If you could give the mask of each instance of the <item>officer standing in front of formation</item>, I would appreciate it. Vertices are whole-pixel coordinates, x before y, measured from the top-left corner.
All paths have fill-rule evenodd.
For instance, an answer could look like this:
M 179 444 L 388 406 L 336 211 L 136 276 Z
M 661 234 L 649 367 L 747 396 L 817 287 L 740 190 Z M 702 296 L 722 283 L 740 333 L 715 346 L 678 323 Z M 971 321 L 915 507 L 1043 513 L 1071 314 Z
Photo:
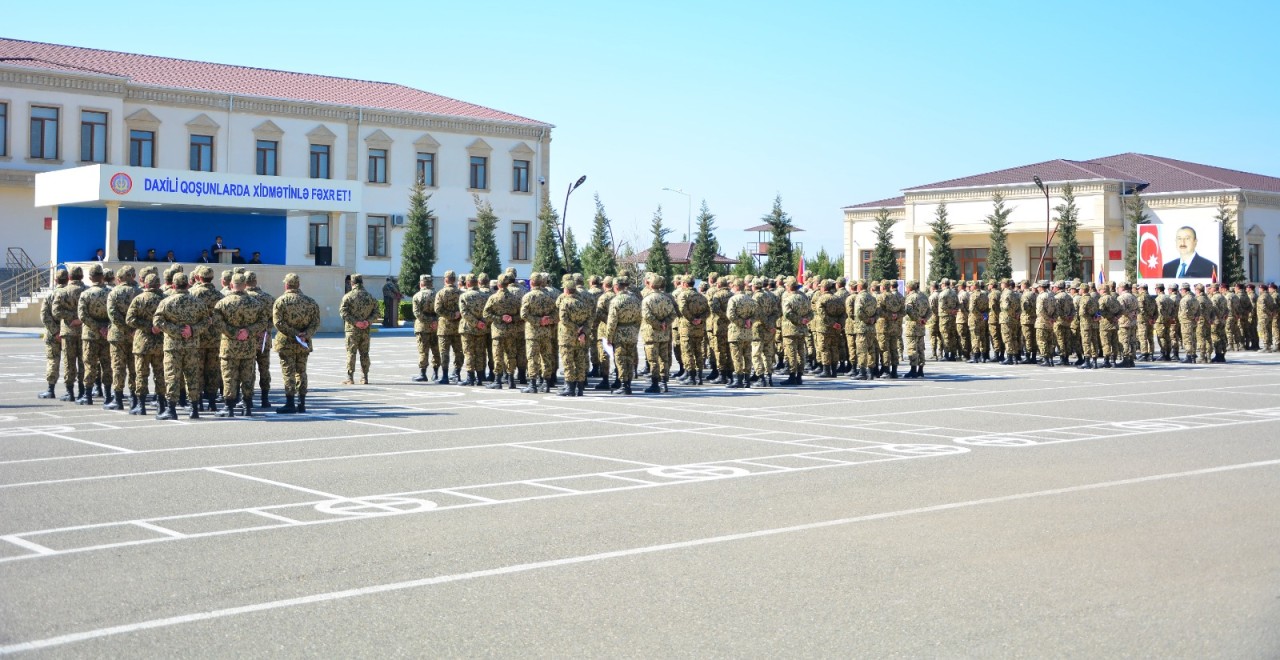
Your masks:
M 655 273 L 649 276 L 648 284 L 649 294 L 643 298 L 641 306 L 641 337 L 645 347 L 646 362 L 650 365 L 650 387 L 646 388 L 645 393 L 667 393 L 672 349 L 672 326 L 677 316 L 676 304 L 673 298 L 665 292 L 665 279 L 662 275 Z
M 528 386 L 522 389 L 523 393 L 549 392 L 551 379 L 554 373 L 555 364 L 551 354 L 555 350 L 556 316 L 556 299 L 546 290 L 547 278 L 544 273 L 534 273 L 530 279 L 531 290 L 521 299 L 520 315 L 525 325 L 525 336 L 528 367 Z
M 279 414 L 305 413 L 308 389 L 307 362 L 309 355 L 314 349 L 314 337 L 320 326 L 320 308 L 313 298 L 301 293 L 299 276 L 291 272 L 284 277 L 285 293 L 273 303 L 272 320 L 277 331 L 273 345 L 279 357 L 287 403 L 274 411 Z
M 154 379 L 159 414 L 166 411 L 166 389 L 164 373 L 164 337 L 161 329 L 154 324 L 155 313 L 165 296 L 160 290 L 160 279 L 153 265 L 142 269 L 143 290 L 130 302 L 126 315 L 126 323 L 133 331 L 132 347 L 135 377 L 135 389 L 138 399 L 136 406 L 128 412 L 132 415 L 146 416 L 146 403 L 149 377 Z
M 270 406 L 269 390 L 271 385 L 270 362 L 271 349 L 270 335 L 274 327 L 271 317 L 271 311 L 274 306 L 275 299 L 259 287 L 257 275 L 254 271 L 246 271 L 246 293 L 257 300 L 265 310 L 266 317 L 266 324 L 260 336 L 253 338 L 256 356 L 256 367 L 261 398 L 260 403 L 262 409 L 267 410 Z
M 727 335 L 733 368 L 733 379 L 727 388 L 750 388 L 748 377 L 750 372 L 753 332 L 753 327 L 757 314 L 756 304 L 750 295 L 744 292 L 744 283 L 742 279 L 734 277 L 729 286 L 733 294 L 726 305 Z
M 129 409 L 134 410 L 139 406 L 136 385 L 136 375 L 132 343 L 134 331 L 127 323 L 128 311 L 133 299 L 142 292 L 135 282 L 133 266 L 127 264 L 121 267 L 117 275 L 118 283 L 110 292 L 107 299 L 107 313 L 111 324 L 108 333 L 108 341 L 111 354 L 112 372 L 111 381 L 114 385 L 113 401 L 104 405 L 104 409 L 119 410 L 123 408 L 122 396 L 126 384 L 130 390 L 131 398 Z
M 100 264 L 95 263 L 90 266 L 88 274 L 91 284 L 79 297 L 77 303 L 77 315 L 81 322 L 81 351 L 85 365 L 85 381 L 86 385 L 105 381 L 106 391 L 111 392 L 110 374 L 103 371 L 104 357 L 110 356 L 108 338 L 110 322 L 107 312 L 107 300 L 110 292 L 104 283 L 104 271 Z M 82 405 L 93 405 L 93 388 L 87 385 L 83 394 L 75 403 Z
M 590 345 L 590 329 L 594 322 L 595 314 L 594 299 L 579 289 L 578 283 L 573 275 L 565 274 L 562 279 L 563 291 L 556 301 L 558 320 L 558 340 L 565 377 L 564 388 L 558 392 L 558 396 L 583 396 L 586 384 Z
M 631 382 L 635 375 L 637 356 L 637 344 L 641 321 L 641 299 L 628 289 L 630 284 L 628 276 L 617 276 L 614 281 L 616 296 L 610 301 L 607 325 L 607 335 L 614 350 L 620 388 L 613 390 L 613 394 L 632 395 Z
M 461 372 L 463 364 L 463 354 L 459 326 L 461 315 L 458 304 L 461 292 L 457 286 L 457 276 L 454 270 L 447 270 L 444 274 L 444 286 L 435 295 L 433 303 L 438 322 L 437 333 L 442 371 L 438 384 L 445 385 L 450 383 L 449 368 L 451 352 L 453 360 L 453 378 L 455 382 L 461 382 Z
M 414 332 L 419 358 L 418 363 L 420 374 L 411 379 L 415 382 L 427 382 L 426 369 L 429 363 L 433 371 L 431 379 L 436 381 L 439 377 L 440 355 L 437 339 L 438 318 L 434 309 L 434 289 L 433 276 L 429 274 L 421 274 L 419 280 L 419 291 L 411 298 L 414 315 Z
M 242 416 L 252 417 L 254 372 L 257 361 L 257 347 L 263 332 L 269 327 L 270 309 L 263 300 L 249 294 L 247 290 L 247 278 L 245 274 L 234 274 L 231 283 L 231 293 L 219 300 L 214 309 L 213 326 L 221 337 L 220 355 L 225 407 L 216 413 L 219 417 L 234 417 L 236 407 L 242 404 Z
M 502 389 L 505 383 L 512 390 L 516 389 L 516 375 L 519 353 L 518 345 L 523 342 L 516 332 L 517 327 L 523 327 L 523 322 L 520 318 L 521 295 L 511 290 L 512 277 L 504 272 L 497 278 L 497 288 L 488 298 L 484 305 L 483 314 L 491 329 L 494 382 L 487 386 L 491 389 Z
M 908 293 L 903 303 L 904 318 L 902 324 L 902 330 L 905 337 L 905 347 L 910 369 L 905 378 L 922 378 L 924 374 L 924 339 L 930 315 L 929 299 L 919 291 L 919 283 L 913 280 L 906 283 Z
M 160 406 L 163 411 L 155 418 L 159 420 L 173 420 L 177 418 L 175 408 L 184 384 L 189 395 L 191 419 L 198 419 L 202 380 L 201 340 L 210 324 L 210 311 L 200 299 L 189 292 L 187 274 L 178 271 L 172 277 L 173 292 L 159 303 L 152 322 L 164 333 L 164 370 L 168 391 L 166 399 Z
M 59 321 L 53 314 L 55 297 L 57 293 L 67 285 L 69 278 L 68 272 L 64 269 L 58 269 L 55 275 L 55 282 L 56 286 L 54 292 L 44 298 L 41 303 L 41 319 L 45 330 L 43 338 L 45 343 L 46 359 L 46 372 L 47 390 L 39 394 L 37 398 L 46 399 L 52 399 L 56 397 L 55 388 L 59 375 L 62 355 L 62 346 L 61 325 Z
M 356 358 L 358 353 L 362 372 L 361 384 L 368 384 L 368 376 L 370 365 L 369 349 L 370 327 L 377 318 L 377 300 L 363 287 L 363 278 L 360 273 L 351 274 L 351 291 L 345 294 L 340 303 L 340 315 L 344 322 L 347 358 L 346 365 L 347 377 L 342 384 L 354 384 L 354 370 Z

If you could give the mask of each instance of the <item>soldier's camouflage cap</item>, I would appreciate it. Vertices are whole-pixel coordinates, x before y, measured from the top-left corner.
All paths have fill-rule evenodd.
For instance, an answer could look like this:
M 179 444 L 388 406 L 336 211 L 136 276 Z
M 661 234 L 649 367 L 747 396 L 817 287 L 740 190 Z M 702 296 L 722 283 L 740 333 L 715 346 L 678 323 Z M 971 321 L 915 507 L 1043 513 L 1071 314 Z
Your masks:
M 463 280 L 466 285 L 476 284 L 478 280 L 478 276 L 473 273 L 468 273 L 463 276 Z
M 661 288 L 665 287 L 666 283 L 665 278 L 661 274 L 653 273 L 649 278 L 650 284 L 655 288 Z
M 517 275 L 515 267 L 509 267 L 503 272 L 514 279 Z
M 1038 285 L 1036 286 L 1046 288 L 1050 288 L 1050 282 L 1047 280 L 1042 280 L 1036 284 Z
M 159 288 L 160 280 L 158 276 L 154 271 L 143 275 L 142 282 L 144 287 L 150 289 Z
M 231 282 L 233 286 L 242 286 L 247 284 L 247 278 L 245 274 L 241 273 L 237 273 L 233 275 Z
M 420 274 L 419 280 L 420 284 L 427 284 L 431 283 L 433 278 L 431 274 Z
M 70 276 L 67 270 L 63 269 L 58 269 L 55 276 L 55 280 L 60 283 L 64 284 L 69 280 Z
M 447 280 L 456 279 L 457 273 L 453 270 L 446 270 L 444 274 L 444 279 Z
M 914 288 L 918 288 L 919 284 L 918 280 L 908 280 L 906 283 L 906 287 L 909 289 Z
M 257 276 L 255 272 L 251 270 L 244 272 L 246 279 L 247 284 L 251 286 L 257 284 Z
M 173 274 L 172 283 L 175 288 L 184 289 L 188 288 L 189 282 L 187 274 L 182 272 L 177 272 Z
M 357 273 L 353 273 L 350 277 L 350 281 L 352 285 L 359 284 L 363 284 L 363 278 L 362 274 Z
M 713 271 L 708 274 L 706 278 L 708 282 L 713 283 L 717 282 L 719 278 L 719 273 Z
M 561 281 L 562 287 L 576 286 L 574 278 L 572 274 L 563 274 Z
M 103 278 L 107 281 L 111 281 L 115 279 L 115 274 L 112 269 L 108 268 L 103 268 Z
M 1190 284 L 1186 282 L 1183 282 L 1180 287 L 1181 290 L 1189 291 L 1191 288 Z
M 156 266 L 145 266 L 138 271 L 140 277 L 144 277 L 149 274 L 157 274 L 160 272 Z
M 222 270 L 220 277 L 221 282 L 230 282 L 233 274 L 233 270 Z
M 117 274 L 118 277 L 123 279 L 124 278 L 133 277 L 135 273 L 134 267 L 131 265 L 126 264 L 126 265 L 121 266 Z
M 788 286 L 792 284 L 797 283 L 797 279 L 793 276 L 786 276 L 784 280 L 784 284 L 788 285 Z
M 605 275 L 602 280 L 602 284 L 606 286 L 611 286 L 613 282 L 613 276 L 609 276 Z
M 283 280 L 283 284 L 288 288 L 298 288 L 300 285 L 300 277 L 295 273 L 287 273 Z
M 489 281 L 489 277 L 487 273 L 481 273 L 476 276 L 478 281 L 481 283 L 486 283 Z
M 600 275 L 592 275 L 589 279 L 589 283 L 593 285 L 598 285 L 602 283 L 603 279 Z
M 103 277 L 104 271 L 101 265 L 97 263 L 95 263 L 90 266 L 88 273 L 89 278 L 98 278 Z
M 625 276 L 617 276 L 614 280 L 614 286 L 622 286 L 626 287 L 630 285 L 629 277 Z
M 498 276 L 496 281 L 499 287 L 506 287 L 512 282 L 514 278 L 508 274 L 504 272 Z
M 841 276 L 836 279 L 837 286 L 842 287 L 846 286 L 848 281 L 845 276 Z
M 582 273 L 573 273 L 572 275 L 574 283 L 580 286 L 585 282 L 584 277 Z
M 210 281 L 213 276 L 213 268 L 206 266 L 200 266 L 195 271 L 195 275 L 199 277 L 204 281 Z M 238 273 L 243 273 L 243 271 L 235 271 Z
M 244 266 L 237 266 L 232 269 L 233 274 L 238 273 L 244 273 L 246 269 L 245 268 Z

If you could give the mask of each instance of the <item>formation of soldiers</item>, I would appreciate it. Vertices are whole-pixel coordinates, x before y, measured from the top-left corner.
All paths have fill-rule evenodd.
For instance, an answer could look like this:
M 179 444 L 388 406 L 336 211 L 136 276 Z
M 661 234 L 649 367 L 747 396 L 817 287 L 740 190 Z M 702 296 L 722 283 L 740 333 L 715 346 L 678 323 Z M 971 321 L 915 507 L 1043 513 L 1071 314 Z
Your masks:
M 670 378 L 687 385 L 719 384 L 731 388 L 803 385 L 804 377 L 874 379 L 925 376 L 927 342 L 934 360 L 1090 368 L 1132 367 L 1139 361 L 1224 362 L 1227 350 L 1275 351 L 1280 341 L 1280 296 L 1275 285 L 1184 284 L 1175 288 L 1118 283 L 980 281 L 906 282 L 903 294 L 895 281 L 828 280 L 801 285 L 794 277 L 754 278 L 676 276 L 671 294 L 662 276 L 646 275 L 642 286 L 627 277 L 565 275 L 556 289 L 547 273 L 535 273 L 525 286 L 509 268 L 491 283 L 487 275 L 446 272 L 439 290 L 432 275 L 423 275 L 412 301 L 420 370 L 414 381 L 548 393 L 563 381 L 560 396 L 582 396 L 594 377 L 594 390 L 630 395 L 635 378 L 648 376 L 647 393 L 668 393 Z M 285 293 L 277 300 L 259 288 L 253 271 L 223 271 L 219 290 L 209 267 L 200 265 L 188 276 L 176 263 L 161 274 L 151 265 L 136 273 L 128 264 L 114 274 L 95 263 L 86 274 L 78 267 L 56 273 L 57 289 L 43 304 L 48 390 L 38 396 L 52 399 L 60 372 L 66 391 L 59 399 L 92 406 L 96 393 L 107 408 L 144 416 L 152 381 L 160 419 L 175 419 L 178 408 L 227 416 L 253 414 L 255 371 L 263 410 L 270 407 L 270 353 L 279 355 L 286 399 L 277 413 L 305 412 L 308 386 L 306 364 L 320 320 L 317 302 L 302 293 L 297 275 L 285 276 Z M 346 332 L 347 384 L 368 383 L 370 330 L 379 315 L 377 300 L 364 288 L 362 275 L 355 274 L 339 308 Z
M 53 399 L 60 369 L 66 392 L 58 399 L 82 405 L 93 405 L 95 395 L 104 398 L 104 410 L 124 410 L 133 415 L 145 415 L 153 383 L 159 420 L 177 419 L 177 410 L 184 407 L 193 420 L 204 410 L 223 417 L 253 414 L 255 370 L 262 409 L 270 408 L 270 356 L 273 348 L 279 356 L 287 401 L 276 413 L 305 412 L 307 388 L 306 363 L 313 337 L 321 322 L 318 303 L 301 292 L 298 275 L 290 274 L 284 278 L 285 293 L 277 300 L 258 287 L 256 273 L 239 268 L 222 273 L 220 290 L 209 266 L 197 266 L 189 276 L 177 263 L 160 273 L 154 265 L 137 270 L 127 264 L 114 273 L 95 263 L 86 272 L 79 266 L 56 272 L 54 293 L 42 303 L 41 313 L 45 331 L 47 390 L 38 396 Z

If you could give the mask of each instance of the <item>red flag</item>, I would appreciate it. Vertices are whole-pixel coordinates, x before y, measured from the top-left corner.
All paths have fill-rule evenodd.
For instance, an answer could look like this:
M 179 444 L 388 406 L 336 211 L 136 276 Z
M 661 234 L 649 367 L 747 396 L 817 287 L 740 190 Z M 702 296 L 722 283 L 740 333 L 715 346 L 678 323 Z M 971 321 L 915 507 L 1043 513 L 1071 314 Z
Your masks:
M 1155 225 L 1140 225 L 1138 234 L 1139 276 L 1143 279 L 1154 279 L 1163 277 L 1163 268 L 1162 255 L 1159 240 L 1159 227 Z
M 801 255 L 798 262 L 798 266 L 797 279 L 798 283 L 803 284 L 805 283 L 806 268 L 805 261 L 802 255 Z
M 1215 284 L 1219 283 L 1218 282 L 1218 272 L 1215 264 L 1212 268 L 1211 277 L 1211 282 Z

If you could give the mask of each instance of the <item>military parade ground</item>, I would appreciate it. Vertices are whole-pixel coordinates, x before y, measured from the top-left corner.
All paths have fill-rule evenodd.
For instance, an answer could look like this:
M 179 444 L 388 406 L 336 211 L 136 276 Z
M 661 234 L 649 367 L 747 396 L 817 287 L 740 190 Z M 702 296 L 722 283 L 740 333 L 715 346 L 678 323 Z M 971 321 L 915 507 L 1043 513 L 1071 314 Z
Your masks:
M 1013 655 L 1051 647 L 1059 655 L 1270 656 L 1280 649 L 1276 538 L 1280 538 L 1280 377 L 1275 353 L 1230 352 L 1225 364 L 1145 363 L 1129 369 L 1056 369 L 930 360 L 926 379 L 806 379 L 803 388 L 732 389 L 672 383 L 670 395 L 620 397 L 589 389 L 580 398 L 410 381 L 419 364 L 413 337 L 383 330 L 370 340 L 374 364 L 368 385 L 346 385 L 346 352 L 342 336 L 314 337 L 307 413 L 168 421 L 33 396 L 44 386 L 44 343 L 33 334 L 0 338 L 0 496 L 5 513 L 0 534 L 0 654 L 40 651 L 51 657 L 252 657 L 317 654 L 333 657 L 506 655 L 636 657 L 754 655 Z

